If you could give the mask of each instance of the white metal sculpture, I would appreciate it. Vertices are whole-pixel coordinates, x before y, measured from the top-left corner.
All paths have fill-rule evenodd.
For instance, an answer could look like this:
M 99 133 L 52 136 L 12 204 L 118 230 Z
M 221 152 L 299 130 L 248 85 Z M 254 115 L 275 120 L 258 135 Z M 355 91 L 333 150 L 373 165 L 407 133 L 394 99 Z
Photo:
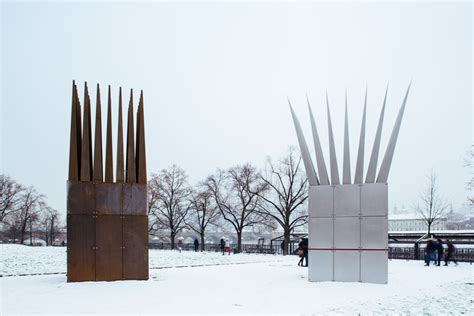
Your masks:
M 308 99 L 308 106 L 314 142 L 316 160 L 319 177 L 314 168 L 299 121 L 290 104 L 291 111 L 309 184 L 309 268 L 308 275 L 310 281 L 343 281 L 354 282 L 387 283 L 388 276 L 388 197 L 387 180 L 410 87 L 409 85 L 395 123 L 377 178 L 376 173 L 388 87 L 385 94 L 365 181 L 363 182 L 367 96 L 366 91 L 354 180 L 351 183 L 348 118 L 346 95 L 345 114 L 343 170 L 342 185 L 340 182 L 328 98 L 326 93 L 330 163 L 330 182 L 328 175 L 316 123 Z

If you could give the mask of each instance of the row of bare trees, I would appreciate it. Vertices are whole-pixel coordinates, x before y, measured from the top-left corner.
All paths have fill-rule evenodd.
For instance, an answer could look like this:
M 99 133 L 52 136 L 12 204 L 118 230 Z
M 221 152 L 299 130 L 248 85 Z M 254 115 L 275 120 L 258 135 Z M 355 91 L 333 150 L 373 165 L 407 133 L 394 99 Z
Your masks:
M 268 158 L 264 171 L 260 171 L 249 163 L 218 170 L 193 187 L 188 183 L 185 171 L 176 165 L 162 171 L 157 174 L 153 174 L 149 182 L 149 207 L 150 223 L 149 230 L 152 235 L 162 228 L 170 232 L 171 246 L 174 250 L 176 236 L 185 228 L 192 230 L 200 236 L 200 246 L 204 247 L 205 233 L 209 227 L 226 224 L 234 230 L 237 238 L 237 251 L 242 252 L 242 235 L 245 230 L 261 226 L 275 228 L 280 227 L 284 234 L 285 245 L 289 244 L 291 233 L 298 227 L 307 223 L 307 210 L 305 203 L 308 197 L 307 192 L 307 182 L 299 155 L 291 148 L 283 158 L 275 162 Z M 287 254 L 288 247 L 284 247 L 284 254 Z
M 58 211 L 54 209 L 47 204 L 45 195 L 38 193 L 33 186 L 26 186 L 17 182 L 9 176 L 0 174 L 0 223 L 3 233 L 13 242 L 18 242 L 23 243 L 29 238 L 30 244 L 33 244 L 34 234 L 39 235 L 44 239 L 47 245 L 52 245 L 61 228 Z

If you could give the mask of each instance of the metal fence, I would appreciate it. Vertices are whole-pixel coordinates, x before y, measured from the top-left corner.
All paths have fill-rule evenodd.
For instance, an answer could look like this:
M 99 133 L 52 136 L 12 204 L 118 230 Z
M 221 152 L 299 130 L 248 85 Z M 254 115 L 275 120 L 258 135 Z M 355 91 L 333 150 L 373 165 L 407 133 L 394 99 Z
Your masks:
M 425 254 L 425 248 L 405 247 L 389 247 L 389 259 L 395 259 L 418 260 L 424 260 Z M 470 263 L 474 262 L 474 248 L 456 248 L 452 256 L 451 260 L 462 262 L 470 262 Z

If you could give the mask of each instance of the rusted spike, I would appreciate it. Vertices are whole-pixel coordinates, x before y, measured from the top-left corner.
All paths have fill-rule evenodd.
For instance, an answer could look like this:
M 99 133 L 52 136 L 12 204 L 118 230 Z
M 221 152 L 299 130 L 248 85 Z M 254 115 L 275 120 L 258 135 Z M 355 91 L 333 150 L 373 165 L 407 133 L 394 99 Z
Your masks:
M 81 168 L 80 181 L 92 181 L 92 157 L 91 124 L 90 103 L 90 99 L 88 91 L 87 82 L 85 84 L 84 99 L 83 132 L 82 146 L 81 157 Z
M 118 118 L 118 122 L 117 145 L 117 155 L 116 178 L 116 182 L 121 183 L 125 182 L 124 181 L 124 160 L 123 137 L 123 129 L 122 106 L 122 90 L 120 86 L 119 91 L 119 101 Z
M 69 164 L 69 168 L 68 181 L 79 181 L 79 176 L 78 151 L 78 143 L 79 141 L 77 137 L 77 117 L 76 119 L 77 112 L 76 107 L 77 109 L 76 90 L 75 82 L 73 79 L 72 90 L 72 98 L 71 113 L 70 136 Z
M 113 183 L 113 164 L 112 141 L 112 119 L 111 92 L 111 88 L 109 84 L 108 89 L 108 101 L 107 120 L 106 143 L 106 153 L 105 176 L 105 182 L 109 183 Z
M 82 138 L 82 125 L 81 112 L 82 114 L 81 107 L 77 87 L 75 84 L 76 111 L 76 133 L 78 142 L 77 146 L 78 150 L 77 154 L 78 164 L 78 179 L 79 181 L 81 170 L 81 158 Z
M 126 160 L 126 183 L 136 183 L 136 169 L 134 151 L 134 130 L 133 107 L 133 89 L 131 89 L 130 96 L 129 106 L 128 110 L 127 133 L 127 137 Z
M 94 159 L 94 165 L 93 180 L 96 182 L 103 182 L 103 168 L 102 145 L 102 141 L 101 114 L 101 110 L 100 91 L 99 84 L 97 84 L 96 105 L 96 113 L 95 132 L 95 136 Z
M 147 184 L 146 161 L 145 138 L 144 119 L 143 96 L 143 90 L 140 94 L 140 99 L 137 114 L 137 133 L 136 152 L 137 174 L 137 183 Z

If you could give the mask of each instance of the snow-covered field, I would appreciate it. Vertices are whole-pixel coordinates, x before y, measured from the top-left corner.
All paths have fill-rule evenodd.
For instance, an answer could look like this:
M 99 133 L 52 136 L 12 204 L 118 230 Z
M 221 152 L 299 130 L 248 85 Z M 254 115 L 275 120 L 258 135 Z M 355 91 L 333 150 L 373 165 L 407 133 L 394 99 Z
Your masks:
M 210 313 L 219 314 L 232 313 L 355 314 L 359 313 L 366 314 L 473 314 L 474 283 L 473 266 L 468 264 L 445 267 L 424 267 L 422 261 L 404 261 L 394 260 L 389 262 L 389 285 L 329 282 L 313 283 L 307 281 L 307 269 L 296 266 L 297 258 L 293 256 L 253 255 L 236 255 L 224 256 L 214 253 L 200 253 L 151 250 L 150 255 L 150 267 L 210 264 L 216 265 L 150 270 L 150 281 L 138 281 L 66 283 L 65 275 L 16 276 L 0 278 L 1 298 L 1 314 L 14 314 L 37 313 L 47 314 L 60 313 L 125 313 L 129 314 L 148 313 Z M 2 273 L 14 271 L 20 274 L 20 266 L 32 271 L 51 271 L 47 264 L 65 269 L 64 249 L 56 248 L 33 248 L 1 245 Z M 34 259 L 33 263 L 27 262 Z

